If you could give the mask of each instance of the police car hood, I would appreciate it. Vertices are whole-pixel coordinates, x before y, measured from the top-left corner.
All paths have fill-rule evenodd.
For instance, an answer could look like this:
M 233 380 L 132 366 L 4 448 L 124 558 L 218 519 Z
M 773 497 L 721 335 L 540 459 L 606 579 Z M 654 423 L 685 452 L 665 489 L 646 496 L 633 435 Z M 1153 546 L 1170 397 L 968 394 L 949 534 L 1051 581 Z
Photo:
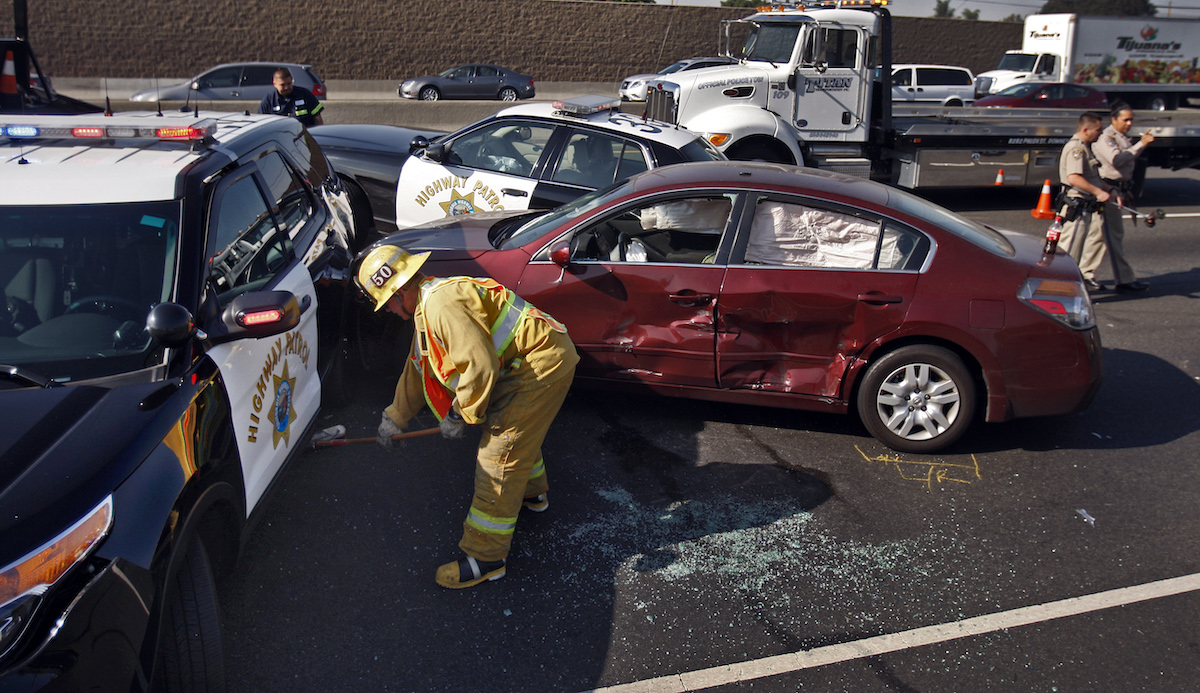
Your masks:
M 139 407 L 139 403 L 152 400 L 151 394 L 164 387 L 162 382 L 147 382 L 110 388 L 84 385 L 41 388 L 0 389 L 0 536 L 27 538 L 31 543 L 47 539 L 39 528 L 69 526 L 119 485 L 163 437 L 146 435 L 159 412 L 152 406 Z M 0 566 L 16 555 L 37 546 L 0 548 Z
M 519 225 L 524 219 L 543 213 L 524 210 L 508 210 L 492 212 L 478 212 L 466 215 L 453 216 L 400 231 L 387 237 L 382 242 L 401 246 L 410 252 L 437 251 L 440 259 L 472 259 L 497 248 L 492 240 L 502 229 L 511 224 Z

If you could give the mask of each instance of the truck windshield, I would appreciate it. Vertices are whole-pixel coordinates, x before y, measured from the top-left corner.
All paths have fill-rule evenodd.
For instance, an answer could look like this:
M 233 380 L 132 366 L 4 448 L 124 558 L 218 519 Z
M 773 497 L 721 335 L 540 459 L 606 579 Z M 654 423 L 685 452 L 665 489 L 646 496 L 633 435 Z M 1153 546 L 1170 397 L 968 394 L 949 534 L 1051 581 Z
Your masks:
M 0 314 L 0 364 L 16 366 L 62 382 L 110 376 L 155 365 L 161 357 L 145 327 L 150 307 L 172 298 L 177 255 L 180 206 L 178 201 L 91 205 L 41 206 L 0 206 L 0 288 L 5 311 Z
M 753 61 L 763 61 L 778 64 L 789 63 L 801 28 L 799 23 L 770 23 L 728 22 L 726 28 L 727 50 L 731 56 Z M 732 49 L 739 35 L 743 37 L 740 54 L 733 53 Z
M 1002 70 L 1008 70 L 1024 72 L 1029 72 L 1033 70 L 1038 56 L 1030 54 L 1006 53 L 1002 58 L 997 69 Z

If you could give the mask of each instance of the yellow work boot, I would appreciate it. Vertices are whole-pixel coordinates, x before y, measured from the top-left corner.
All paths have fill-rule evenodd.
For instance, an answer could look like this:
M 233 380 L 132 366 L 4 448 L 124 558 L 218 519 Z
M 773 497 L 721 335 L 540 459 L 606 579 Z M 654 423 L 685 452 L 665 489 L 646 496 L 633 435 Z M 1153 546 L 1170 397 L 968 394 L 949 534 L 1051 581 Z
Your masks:
M 548 498 L 546 492 L 539 495 L 525 498 L 524 497 L 522 505 L 533 512 L 541 513 L 548 509 Z
M 453 589 L 460 589 L 470 587 L 485 581 L 495 581 L 505 576 L 506 570 L 505 560 L 493 561 L 480 561 L 471 556 L 466 556 L 460 560 L 443 565 L 437 570 L 436 581 L 441 586 Z

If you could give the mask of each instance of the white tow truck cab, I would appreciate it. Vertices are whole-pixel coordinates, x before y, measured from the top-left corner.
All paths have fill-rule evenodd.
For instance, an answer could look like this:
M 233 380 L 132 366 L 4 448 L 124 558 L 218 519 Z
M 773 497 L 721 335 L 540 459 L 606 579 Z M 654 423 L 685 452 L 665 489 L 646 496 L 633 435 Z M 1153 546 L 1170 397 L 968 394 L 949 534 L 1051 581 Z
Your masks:
M 892 106 L 891 16 L 884 0 L 824 0 L 813 4 L 761 8 L 744 19 L 723 21 L 724 53 L 739 61 L 734 65 L 694 70 L 652 83 L 647 98 L 647 115 L 658 120 L 676 123 L 700 134 L 731 159 L 762 160 L 815 167 L 915 189 L 932 187 L 1035 186 L 1056 175 L 1060 150 L 1074 132 L 1078 113 L 1052 109 L 994 109 L 940 106 Z M 1200 153 L 1200 128 L 1175 122 L 1153 123 L 1158 140 L 1145 158 L 1154 166 L 1192 166 Z

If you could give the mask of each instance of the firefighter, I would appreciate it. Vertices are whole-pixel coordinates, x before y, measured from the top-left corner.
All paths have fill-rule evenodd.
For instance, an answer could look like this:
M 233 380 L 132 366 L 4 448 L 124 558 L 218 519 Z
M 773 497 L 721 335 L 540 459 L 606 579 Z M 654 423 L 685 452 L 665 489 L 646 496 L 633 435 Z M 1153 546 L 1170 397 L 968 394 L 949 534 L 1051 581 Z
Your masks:
M 548 430 L 569 389 L 579 357 L 563 325 L 493 280 L 467 277 L 433 278 L 419 272 L 429 253 L 411 254 L 392 245 L 370 249 L 361 261 L 356 277 L 361 289 L 374 301 L 376 311 L 383 309 L 414 323 L 413 344 L 391 404 L 384 410 L 378 430 L 378 443 L 390 449 L 393 439 L 426 404 L 439 419 L 443 437 L 463 438 L 466 426 L 482 424 L 475 475 L 475 491 L 459 545 L 466 556 L 441 566 L 436 573 L 437 584 L 450 588 L 464 588 L 503 577 L 517 517 L 522 506 L 539 513 L 548 508 L 548 487 L 541 447 Z

